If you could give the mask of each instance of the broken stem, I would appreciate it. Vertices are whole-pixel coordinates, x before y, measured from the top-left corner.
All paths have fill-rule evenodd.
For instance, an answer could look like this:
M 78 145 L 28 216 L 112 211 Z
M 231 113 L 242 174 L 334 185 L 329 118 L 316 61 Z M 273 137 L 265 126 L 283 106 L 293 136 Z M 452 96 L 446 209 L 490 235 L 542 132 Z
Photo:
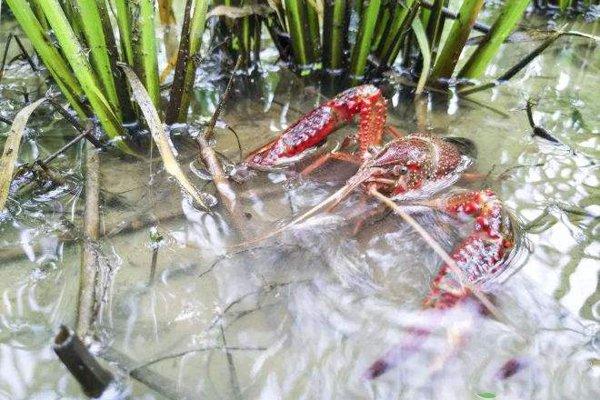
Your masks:
M 104 359 L 117 365 L 128 373 L 131 378 L 136 380 L 164 397 L 172 400 L 191 399 L 197 398 L 197 395 L 190 393 L 186 393 L 183 389 L 179 389 L 177 383 L 165 377 L 146 366 L 136 367 L 137 362 L 126 355 L 109 346 L 100 356 Z
M 222 324 L 219 327 L 224 350 L 226 355 L 228 366 L 229 373 L 230 377 L 230 383 L 234 394 L 234 398 L 238 400 L 242 399 L 242 396 L 238 378 L 237 377 L 237 373 L 234 362 L 232 354 L 227 347 L 227 344 Z
M 49 156 L 44 160 L 40 162 L 41 165 L 46 166 L 51 162 L 57 157 L 76 144 L 84 138 L 93 137 L 91 133 L 94 127 L 91 123 L 87 128 L 84 129 L 81 133 L 66 144 L 61 148 Z M 96 139 L 94 137 L 93 142 L 91 139 L 92 145 Z
M 151 263 L 150 270 L 150 272 L 148 280 L 148 286 L 152 285 L 155 279 L 156 270 L 157 266 L 158 254 L 159 250 L 158 246 L 153 247 Z
M 99 219 L 99 172 L 100 162 L 98 153 L 91 145 L 87 145 L 86 152 L 85 211 L 84 220 L 84 235 L 82 247 L 82 254 L 80 274 L 80 283 L 76 325 L 77 332 L 84 336 L 88 334 L 94 318 L 95 300 L 95 289 L 99 265 L 97 252 L 95 248 L 95 243 L 99 237 L 99 230 L 100 226 Z
M 212 135 L 218 118 L 223 109 L 224 105 L 227 100 L 235 73 L 241 62 L 241 57 L 239 57 L 229 80 L 225 91 L 204 132 L 197 136 L 196 141 L 199 147 L 201 157 L 213 179 L 217 191 L 232 220 L 232 224 L 243 238 L 247 237 L 245 226 L 243 223 L 243 216 L 237 205 L 236 195 L 229 183 L 228 179 L 223 170 L 214 149 L 210 145 L 208 141 Z
M 107 370 L 103 368 L 89 351 L 78 336 L 71 330 L 62 325 L 54 340 L 53 349 L 62 362 L 80 384 L 83 391 L 87 396 L 95 398 L 100 397 L 113 380 L 113 375 Z

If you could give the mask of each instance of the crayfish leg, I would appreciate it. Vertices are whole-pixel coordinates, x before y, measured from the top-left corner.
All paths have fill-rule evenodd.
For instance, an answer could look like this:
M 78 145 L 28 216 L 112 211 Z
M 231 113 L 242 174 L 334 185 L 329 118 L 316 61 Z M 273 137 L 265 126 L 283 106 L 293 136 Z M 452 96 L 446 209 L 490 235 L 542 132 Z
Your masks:
M 503 205 L 491 190 L 484 190 L 456 194 L 442 201 L 441 208 L 447 213 L 456 217 L 467 216 L 474 218 L 474 226 L 472 231 L 467 237 L 451 254 L 462 274 L 469 284 L 478 286 L 490 280 L 498 274 L 504 266 L 503 261 L 514 245 L 511 231 L 510 222 L 503 213 Z M 445 263 L 440 269 L 433 281 L 431 290 L 424 303 L 425 307 L 444 309 L 452 307 L 470 295 L 469 290 L 461 285 L 457 277 L 453 274 L 449 265 Z
M 361 85 L 347 90 L 309 112 L 284 131 L 279 137 L 257 151 L 251 153 L 245 162 L 250 166 L 259 169 L 273 167 L 289 162 L 306 151 L 322 142 L 333 132 L 344 124 L 352 120 L 355 116 L 359 116 L 359 154 L 364 155 L 369 147 L 381 143 L 387 110 L 386 101 L 379 89 L 371 85 Z
M 338 160 L 343 161 L 354 164 L 360 165 L 363 161 L 357 156 L 349 153 L 341 152 L 331 152 L 324 154 L 314 161 L 300 172 L 302 176 L 306 176 L 310 174 L 315 170 L 319 168 L 330 160 Z

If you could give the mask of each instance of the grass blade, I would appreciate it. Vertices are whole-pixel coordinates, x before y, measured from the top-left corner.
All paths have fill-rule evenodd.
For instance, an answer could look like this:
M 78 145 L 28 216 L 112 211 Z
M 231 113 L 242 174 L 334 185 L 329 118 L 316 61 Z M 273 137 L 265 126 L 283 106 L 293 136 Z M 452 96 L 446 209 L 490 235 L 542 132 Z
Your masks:
M 384 66 L 389 66 L 393 65 L 401 50 L 404 50 L 403 57 L 403 62 L 404 66 L 408 66 L 410 63 L 410 58 L 409 56 L 412 45 L 412 41 L 413 35 L 407 35 L 410 31 L 409 27 L 410 27 L 414 19 L 418 16 L 420 9 L 420 2 L 413 2 L 408 10 L 408 14 L 402 19 L 402 23 L 398 27 L 393 41 L 392 42 L 392 46 L 389 51 L 385 56 Z
M 479 45 L 463 67 L 458 75 L 460 78 L 475 79 L 482 75 L 504 41 L 511 33 L 521 18 L 531 0 L 507 0 L 503 7 L 502 12 L 492 26 L 490 33 L 487 36 L 485 41 Z
M 130 65 L 134 65 L 131 19 L 130 9 L 129 9 L 127 0 L 113 0 L 115 8 L 117 23 L 119 30 L 121 46 L 126 62 Z
M 308 20 L 306 14 L 305 5 L 302 0 L 285 0 L 285 8 L 289 31 L 291 38 L 293 54 L 296 63 L 300 68 L 305 67 L 312 61 L 313 52 L 310 48 L 310 43 L 307 37 L 309 31 Z
M 434 0 L 433 6 L 431 12 L 428 22 L 426 31 L 431 51 L 431 56 L 432 60 L 435 60 L 438 48 L 437 49 L 442 32 L 445 20 L 442 16 L 442 9 L 443 11 L 445 0 Z
M 182 188 L 195 200 L 198 205 L 207 211 L 209 202 L 207 196 L 196 189 L 182 171 L 175 157 L 164 125 L 161 120 L 149 94 L 140 80 L 129 66 L 122 63 L 120 65 L 123 69 L 132 89 L 133 95 L 137 102 L 144 116 L 149 129 L 160 154 L 167 172 L 177 179 Z
M 361 16 L 361 20 L 356 42 L 352 50 L 350 65 L 350 74 L 353 79 L 359 79 L 363 77 L 365 70 L 368 56 L 371 50 L 371 45 L 373 38 L 381 5 L 381 0 L 370 0 L 367 5 L 363 5 L 363 10 Z
M 143 82 L 146 89 L 154 105 L 158 109 L 160 106 L 160 92 L 155 25 L 155 9 L 153 0 L 131 0 L 132 12 L 135 21 L 132 35 L 134 47 L 134 64 L 137 72 Z
M 35 50 L 67 98 L 80 115 L 85 115 L 85 108 L 79 99 L 83 97 L 84 93 L 80 85 L 70 69 L 67 62 L 53 45 L 46 32 L 40 24 L 26 0 L 7 0 L 8 5 L 12 11 L 14 16 L 29 39 Z
M 189 51 L 190 29 L 191 16 L 193 0 L 186 0 L 185 6 L 178 53 L 174 71 L 173 82 L 171 86 L 169 104 L 165 114 L 165 122 L 170 125 L 178 120 L 181 114 L 181 102 L 183 94 L 183 88 L 185 77 L 186 64 L 190 56 Z
M 431 80 L 436 80 L 440 78 L 449 78 L 452 76 L 460 55 L 470 34 L 480 10 L 485 0 L 465 0 L 462 5 L 458 14 L 458 18 L 452 25 L 450 32 L 438 57 L 435 62 L 435 66 L 431 75 Z
M 40 104 L 46 100 L 46 98 L 42 98 L 20 110 L 15 117 L 6 141 L 0 163 L 0 211 L 4 210 L 9 193 L 21 141 L 25 129 L 30 116 Z
M 77 6 L 82 24 L 82 29 L 90 51 L 92 64 L 101 84 L 107 100 L 120 121 L 122 119 L 119 98 L 117 95 L 116 87 L 112 72 L 113 70 L 109 56 L 108 47 L 103 28 L 103 24 L 100 17 L 100 13 L 95 0 L 76 0 Z
M 348 26 L 350 15 L 350 6 L 346 0 L 326 0 L 324 6 L 323 36 L 322 41 L 322 58 L 323 66 L 326 70 L 335 71 L 341 70 L 345 65 L 345 51 L 348 46 Z
M 43 4 L 44 12 L 68 61 L 84 91 L 86 96 L 89 101 L 94 112 L 100 121 L 107 135 L 112 138 L 115 138 L 122 135 L 123 131 L 120 121 L 115 112 L 110 106 L 103 94 L 97 82 L 96 77 L 84 51 L 71 28 L 58 0 L 45 0 Z M 124 151 L 129 151 L 122 141 L 117 143 Z
M 431 62 L 431 54 L 429 45 L 426 33 L 420 18 L 415 18 L 411 25 L 421 52 L 422 60 L 422 68 L 417 85 L 415 92 L 415 95 L 419 95 L 422 93 L 428 78 Z
M 189 33 L 189 46 L 188 55 L 185 66 L 185 72 L 178 120 L 182 122 L 186 121 L 196 75 L 197 63 L 202 42 L 202 36 L 204 31 L 209 0 L 196 0 Z

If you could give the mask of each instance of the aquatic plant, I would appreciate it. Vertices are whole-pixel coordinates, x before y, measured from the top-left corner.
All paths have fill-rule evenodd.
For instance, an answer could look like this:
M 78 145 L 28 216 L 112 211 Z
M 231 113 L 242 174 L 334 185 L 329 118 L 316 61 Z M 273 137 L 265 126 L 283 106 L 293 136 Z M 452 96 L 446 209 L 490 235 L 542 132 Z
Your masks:
M 112 0 L 108 1 L 84 0 L 7 0 L 8 5 L 46 68 L 72 106 L 81 117 L 96 115 L 108 137 L 114 138 L 127 137 L 123 125 L 137 120 L 139 112 L 131 98 L 131 88 L 117 64 L 121 62 L 131 66 L 144 85 L 155 107 L 164 111 L 161 104 L 158 65 L 158 42 L 155 27 L 158 11 L 153 0 Z M 186 18 L 192 22 L 182 32 L 177 59 L 177 65 L 183 79 L 171 89 L 169 103 L 171 110 L 168 122 L 182 121 L 186 118 L 195 67 L 195 60 L 204 27 L 208 0 L 187 0 Z M 171 1 L 163 0 L 159 3 L 161 12 L 170 9 Z
M 484 5 L 484 0 L 463 0 L 457 13 L 448 9 L 445 0 L 372 0 L 360 1 L 338 0 L 186 0 L 178 43 L 172 31 L 175 26 L 171 0 L 6 0 L 48 71 L 72 106 L 82 116 L 97 116 L 109 138 L 128 138 L 124 125 L 136 122 L 141 115 L 139 107 L 132 102 L 131 87 L 117 64 L 123 63 L 133 68 L 166 124 L 186 121 L 206 20 L 218 20 L 213 29 L 213 42 L 234 60 L 240 59 L 242 69 L 260 61 L 263 28 L 268 31 L 281 59 L 301 73 L 320 69 L 335 76 L 350 77 L 352 82 L 377 78 L 401 62 L 402 70 L 414 78 L 417 94 L 427 87 L 440 87 L 480 78 L 522 17 L 531 0 L 505 0 L 491 26 L 476 22 Z M 157 19 L 167 28 L 164 37 L 168 65 L 159 76 Z M 173 71 L 173 77 L 167 101 L 162 102 L 160 82 Z M 117 144 L 126 150 L 126 141 L 117 140 Z M 482 34 L 474 38 L 474 31 Z
M 491 27 L 475 23 L 484 4 L 484 0 L 466 0 L 462 2 L 458 14 L 446 9 L 447 1 L 437 0 L 432 2 L 409 0 L 376 0 L 349 2 L 342 0 L 311 1 L 307 0 L 290 0 L 282 2 L 276 2 L 281 9 L 274 18 L 282 19 L 281 26 L 286 27 L 291 38 L 292 62 L 300 69 L 317 68 L 321 66 L 330 73 L 339 73 L 345 70 L 355 80 L 377 75 L 392 66 L 401 58 L 404 68 L 416 70 L 422 75 L 428 75 L 430 81 L 437 81 L 455 76 L 461 78 L 476 78 L 481 75 L 505 39 L 515 28 L 529 4 L 530 0 L 508 0 L 501 7 L 501 11 Z M 458 61 L 465 48 L 468 39 L 473 31 L 483 32 L 484 36 L 474 52 L 468 55 L 464 67 L 457 69 Z M 320 20 L 313 14 L 321 12 L 319 4 L 322 4 L 322 39 L 318 35 L 320 30 L 312 27 Z M 355 34 L 350 23 L 352 13 L 356 15 L 357 27 Z

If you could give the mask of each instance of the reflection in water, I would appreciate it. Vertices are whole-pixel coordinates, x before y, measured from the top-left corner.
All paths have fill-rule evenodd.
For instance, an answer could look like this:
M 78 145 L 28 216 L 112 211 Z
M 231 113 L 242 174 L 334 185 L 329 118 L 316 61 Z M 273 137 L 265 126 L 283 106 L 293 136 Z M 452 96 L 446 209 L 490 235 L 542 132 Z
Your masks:
M 232 249 L 238 240 L 221 213 L 209 215 L 194 209 L 156 165 L 130 163 L 104 156 L 102 254 L 113 275 L 101 313 L 97 348 L 110 347 L 126 352 L 141 367 L 146 365 L 200 398 L 339 398 L 470 399 L 487 392 L 504 399 L 588 399 L 600 397 L 600 331 L 598 165 L 599 152 L 598 133 L 600 106 L 595 100 L 600 83 L 598 52 L 579 58 L 588 49 L 582 39 L 569 39 L 554 46 L 510 84 L 472 97 L 505 113 L 498 113 L 464 100 L 430 101 L 424 121 L 433 132 L 472 139 L 478 144 L 477 173 L 459 183 L 464 187 L 492 187 L 523 222 L 532 248 L 520 269 L 494 291 L 494 299 L 506 321 L 496 321 L 464 307 L 444 312 L 420 311 L 420 305 L 440 261 L 417 234 L 393 215 L 380 215 L 354 236 L 347 216 L 357 211 L 357 198 L 350 198 L 335 214 L 322 214 L 252 250 Z M 0 215 L 0 282 L 4 282 L 0 305 L 0 399 L 83 398 L 77 386 L 49 349 L 50 339 L 59 323 L 73 324 L 78 282 L 79 250 L 75 244 L 81 213 L 79 172 L 72 172 L 72 185 L 12 206 L 13 215 Z M 261 174 L 236 187 L 250 225 L 262 235 L 329 196 L 352 171 L 346 165 L 332 164 L 306 181 L 279 173 Z M 254 148 L 298 116 L 294 110 L 311 108 L 318 100 L 314 93 L 305 95 L 284 71 L 267 74 L 265 86 L 278 87 L 261 103 L 240 100 L 223 118 L 238 132 L 244 149 Z M 364 371 L 376 358 L 413 335 L 416 328 L 432 332 L 415 352 L 375 382 L 363 379 Z M 22 159 L 52 151 L 62 143 L 65 127 L 54 121 L 46 127 L 36 127 L 35 151 L 24 154 Z M 443 217 L 430 213 L 418 219 L 449 250 L 465 227 L 451 226 Z M 391 121 L 405 132 L 416 129 L 415 109 L 399 92 L 392 96 Z M 532 138 L 523 107 L 528 97 L 539 97 L 533 118 L 566 145 L 561 147 Z M 504 70 L 529 49 L 510 47 L 488 73 Z M 165 237 L 158 251 L 156 278 L 149 284 L 152 255 L 151 227 Z M 232 160 L 237 156 L 236 139 L 219 129 L 218 144 Z M 133 395 L 146 399 L 161 398 L 141 384 L 131 380 Z M 207 110 L 214 108 L 215 91 L 198 92 Z M 2 106 L 6 109 L 19 107 L 3 88 Z M 190 166 L 190 147 L 183 141 L 182 156 Z M 61 160 L 58 169 L 67 169 L 73 160 Z M 14 77 L 24 72 L 15 66 Z M 2 86 L 16 84 L 8 78 Z

